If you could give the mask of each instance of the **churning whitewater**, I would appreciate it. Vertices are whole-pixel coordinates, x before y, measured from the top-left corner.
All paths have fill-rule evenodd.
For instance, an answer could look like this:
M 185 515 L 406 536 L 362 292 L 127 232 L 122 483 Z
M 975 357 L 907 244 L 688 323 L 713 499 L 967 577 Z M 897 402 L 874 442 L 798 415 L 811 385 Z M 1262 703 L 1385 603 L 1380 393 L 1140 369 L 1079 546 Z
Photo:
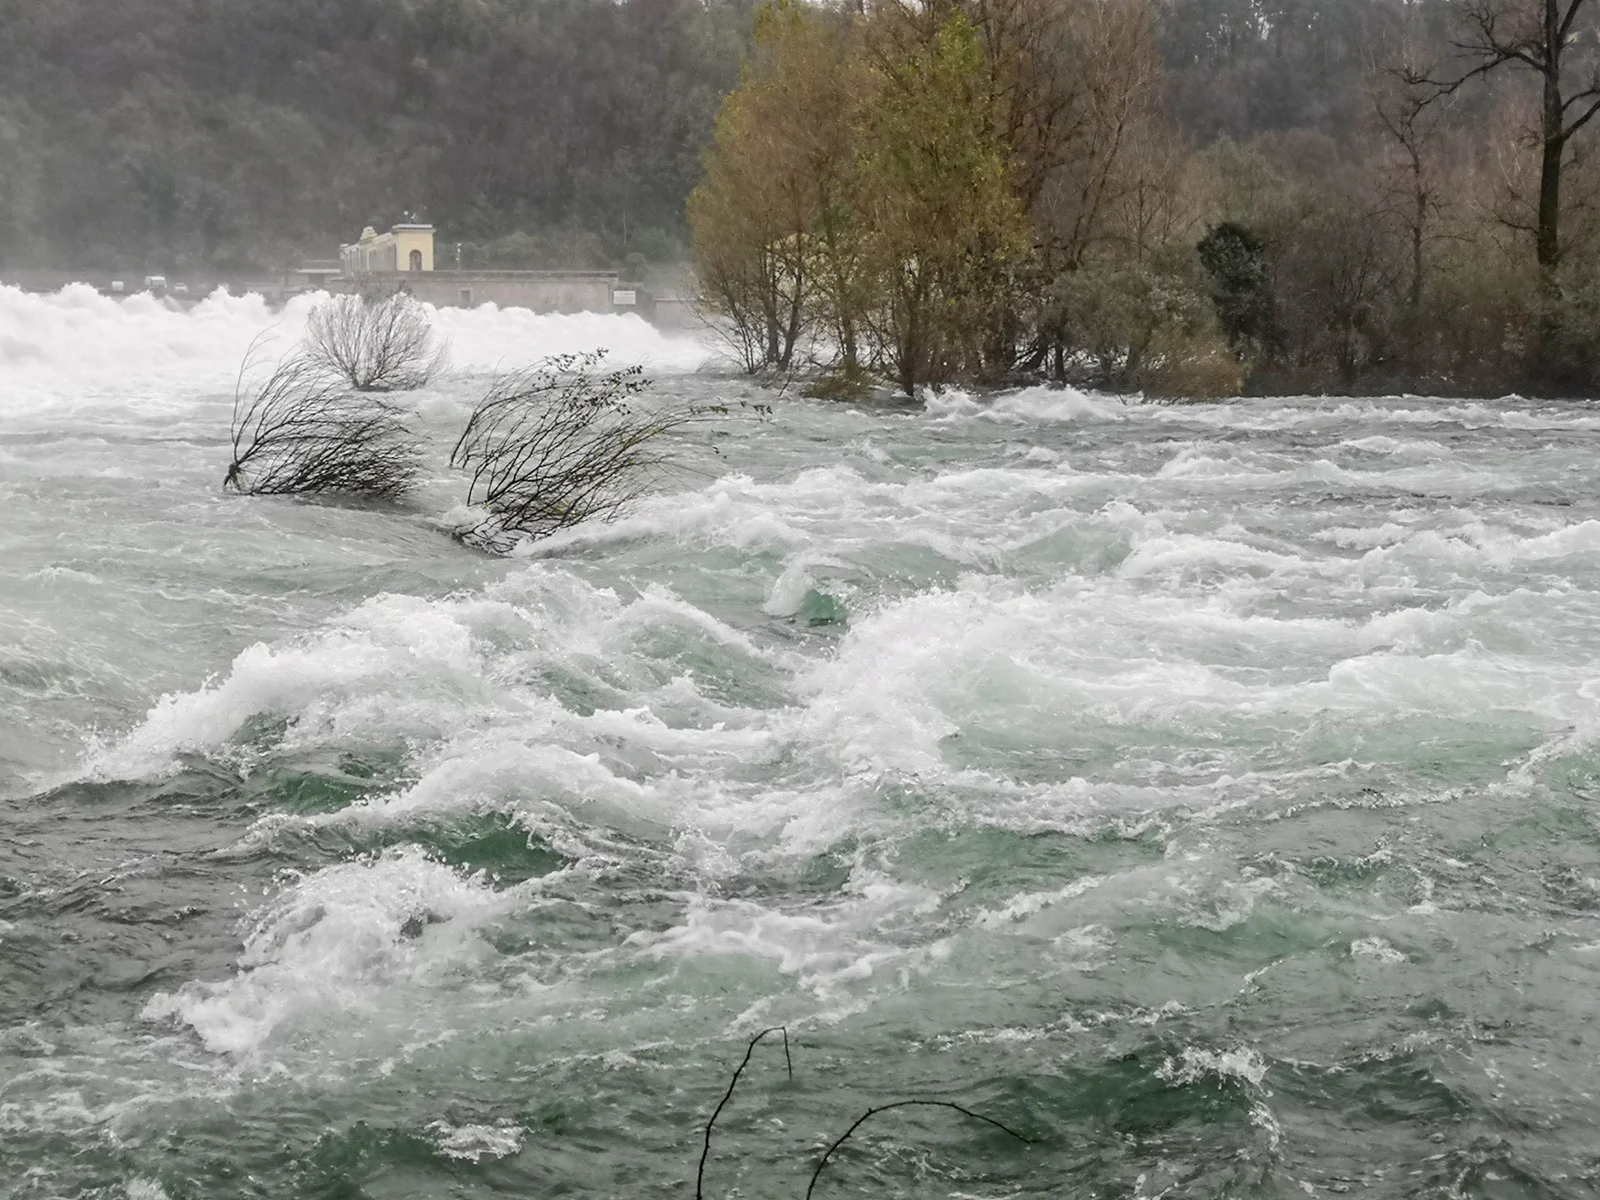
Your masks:
M 815 1196 L 1582 1197 L 1600 1189 L 1595 1002 L 1600 964 L 1600 410 L 1574 403 L 1313 399 L 1160 407 L 1059 390 L 936 396 L 913 410 L 855 408 L 782 397 L 729 373 L 706 346 L 624 317 L 441 310 L 453 371 L 411 401 L 437 450 L 492 372 L 598 346 L 649 371 L 654 395 L 704 404 L 773 403 L 771 419 L 696 427 L 674 446 L 678 468 L 618 523 L 576 527 L 508 560 L 470 552 L 444 534 L 457 489 L 439 451 L 417 498 L 399 509 L 223 495 L 232 392 L 242 359 L 291 345 L 309 307 L 216 295 L 188 311 L 74 288 L 43 298 L 0 287 L 0 1196 L 141 1199 L 693 1195 L 706 1124 L 754 1033 L 786 1026 L 794 1075 L 774 1039 L 759 1045 L 711 1139 L 704 1195 L 801 1198 L 822 1151 L 870 1106 L 912 1097 L 954 1101 L 1027 1137 L 930 1107 L 876 1117 L 830 1159 Z

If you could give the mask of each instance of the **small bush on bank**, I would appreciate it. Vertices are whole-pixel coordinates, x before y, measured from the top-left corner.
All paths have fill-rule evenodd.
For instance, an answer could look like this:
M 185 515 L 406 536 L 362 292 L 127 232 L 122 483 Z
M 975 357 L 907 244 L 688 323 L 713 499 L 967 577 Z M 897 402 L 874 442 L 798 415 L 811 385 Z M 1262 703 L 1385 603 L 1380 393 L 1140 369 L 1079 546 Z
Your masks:
M 808 398 L 847 402 L 858 402 L 869 398 L 880 385 L 879 378 L 857 364 L 847 362 L 824 372 L 804 387 L 802 394 Z

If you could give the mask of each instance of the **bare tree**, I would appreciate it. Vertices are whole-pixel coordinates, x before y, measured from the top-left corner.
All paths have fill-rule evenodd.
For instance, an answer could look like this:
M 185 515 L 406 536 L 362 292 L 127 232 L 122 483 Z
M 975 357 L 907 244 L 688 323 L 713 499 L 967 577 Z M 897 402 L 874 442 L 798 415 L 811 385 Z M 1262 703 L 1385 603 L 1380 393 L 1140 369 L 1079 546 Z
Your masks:
M 646 490 L 654 473 L 667 461 L 659 442 L 663 435 L 697 418 L 699 409 L 644 408 L 636 399 L 646 382 L 637 366 L 598 374 L 604 351 L 580 355 L 561 355 L 497 379 L 474 409 L 449 458 L 452 466 L 470 473 L 467 504 L 484 512 L 481 520 L 458 535 L 468 543 L 503 554 L 524 539 L 539 539 L 590 518 L 610 519 Z
M 1439 79 L 1417 71 L 1408 76 L 1411 82 L 1431 85 L 1437 97 L 1456 93 L 1466 82 L 1510 65 L 1535 71 L 1541 82 L 1539 128 L 1540 174 L 1534 233 L 1536 258 L 1549 288 L 1563 256 L 1560 233 L 1562 174 L 1569 142 L 1600 112 L 1600 57 L 1585 44 L 1580 27 L 1586 12 L 1593 13 L 1589 0 L 1463 0 L 1460 5 L 1462 32 L 1454 44 L 1473 65 L 1453 78 Z
M 1147 5 L 1136 0 L 1115 0 L 1111 3 L 1082 5 L 1073 10 L 1074 33 L 1082 47 L 1082 71 L 1072 111 L 1074 119 L 1063 124 L 1055 136 L 1067 139 L 1059 152 L 1060 164 L 1042 180 L 1038 203 L 1054 261 L 1067 270 L 1079 269 L 1101 241 L 1112 235 L 1112 212 L 1131 190 L 1149 181 L 1140 171 L 1138 145 L 1158 123 L 1162 74 L 1153 13 Z
M 246 386 L 243 371 L 236 389 L 231 426 L 232 458 L 223 485 L 251 495 L 336 494 L 392 499 L 404 494 L 415 482 L 419 467 L 420 443 L 407 426 L 404 414 L 390 402 L 354 392 L 300 355 L 282 360 L 260 385 Z
M 1432 102 L 1433 93 L 1414 81 L 1420 73 L 1408 66 L 1388 70 L 1372 82 L 1371 97 L 1373 112 L 1379 127 L 1394 149 L 1393 161 L 1384 168 L 1379 190 L 1404 231 L 1410 252 L 1410 269 L 1407 284 L 1407 302 L 1413 313 L 1420 309 L 1424 292 L 1426 247 L 1443 206 L 1443 189 L 1432 154 L 1441 129 L 1442 115 Z
M 424 386 L 443 368 L 447 348 L 435 341 L 430 322 L 420 302 L 406 292 L 376 298 L 357 295 L 337 295 L 315 308 L 307 319 L 303 353 L 309 363 L 348 382 L 349 386 L 366 393 L 411 390 Z

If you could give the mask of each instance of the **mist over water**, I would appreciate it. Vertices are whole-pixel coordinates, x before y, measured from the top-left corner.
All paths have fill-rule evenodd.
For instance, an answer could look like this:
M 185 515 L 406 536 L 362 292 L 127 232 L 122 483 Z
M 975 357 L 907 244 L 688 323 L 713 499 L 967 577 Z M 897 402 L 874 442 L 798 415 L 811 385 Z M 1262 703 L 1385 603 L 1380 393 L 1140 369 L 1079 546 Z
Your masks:
M 933 1108 L 877 1118 L 828 1166 L 818 1196 L 1590 1196 L 1600 1175 L 1594 998 L 1600 979 L 1600 496 L 1600 409 L 1571 403 L 1316 399 L 1161 408 L 1042 388 L 883 412 L 783 398 L 771 418 L 685 439 L 678 473 L 616 525 L 575 528 L 510 561 L 469 553 L 439 531 L 458 493 L 440 460 L 415 502 L 399 510 L 222 496 L 233 378 L 259 334 L 287 350 L 306 311 L 218 295 L 185 312 L 75 289 L 44 298 L 0 288 L 0 1073 L 0 1197 L 692 1196 L 703 1125 L 755 1031 L 788 1026 L 795 1078 L 766 1044 L 717 1127 L 706 1194 L 799 1198 L 820 1150 L 871 1104 L 914 1096 L 954 1100 L 1025 1132 L 1032 1146 Z M 438 314 L 457 370 L 415 400 L 422 426 L 446 445 L 486 373 L 598 345 L 651 371 L 654 394 L 706 403 L 773 400 L 693 344 L 626 317 L 548 317 L 483 309 Z

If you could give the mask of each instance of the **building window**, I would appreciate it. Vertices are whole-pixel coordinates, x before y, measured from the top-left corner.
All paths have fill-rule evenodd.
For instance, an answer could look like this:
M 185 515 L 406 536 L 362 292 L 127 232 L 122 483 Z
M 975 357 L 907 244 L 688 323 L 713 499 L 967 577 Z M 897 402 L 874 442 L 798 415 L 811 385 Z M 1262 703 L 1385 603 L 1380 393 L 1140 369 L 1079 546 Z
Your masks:
M 413 272 L 420 272 L 423 268 L 423 257 L 420 249 L 414 249 L 410 251 L 409 260 L 409 269 Z
M 473 304 L 473 294 L 471 288 L 461 288 L 459 291 L 459 302 L 462 307 L 471 307 Z

